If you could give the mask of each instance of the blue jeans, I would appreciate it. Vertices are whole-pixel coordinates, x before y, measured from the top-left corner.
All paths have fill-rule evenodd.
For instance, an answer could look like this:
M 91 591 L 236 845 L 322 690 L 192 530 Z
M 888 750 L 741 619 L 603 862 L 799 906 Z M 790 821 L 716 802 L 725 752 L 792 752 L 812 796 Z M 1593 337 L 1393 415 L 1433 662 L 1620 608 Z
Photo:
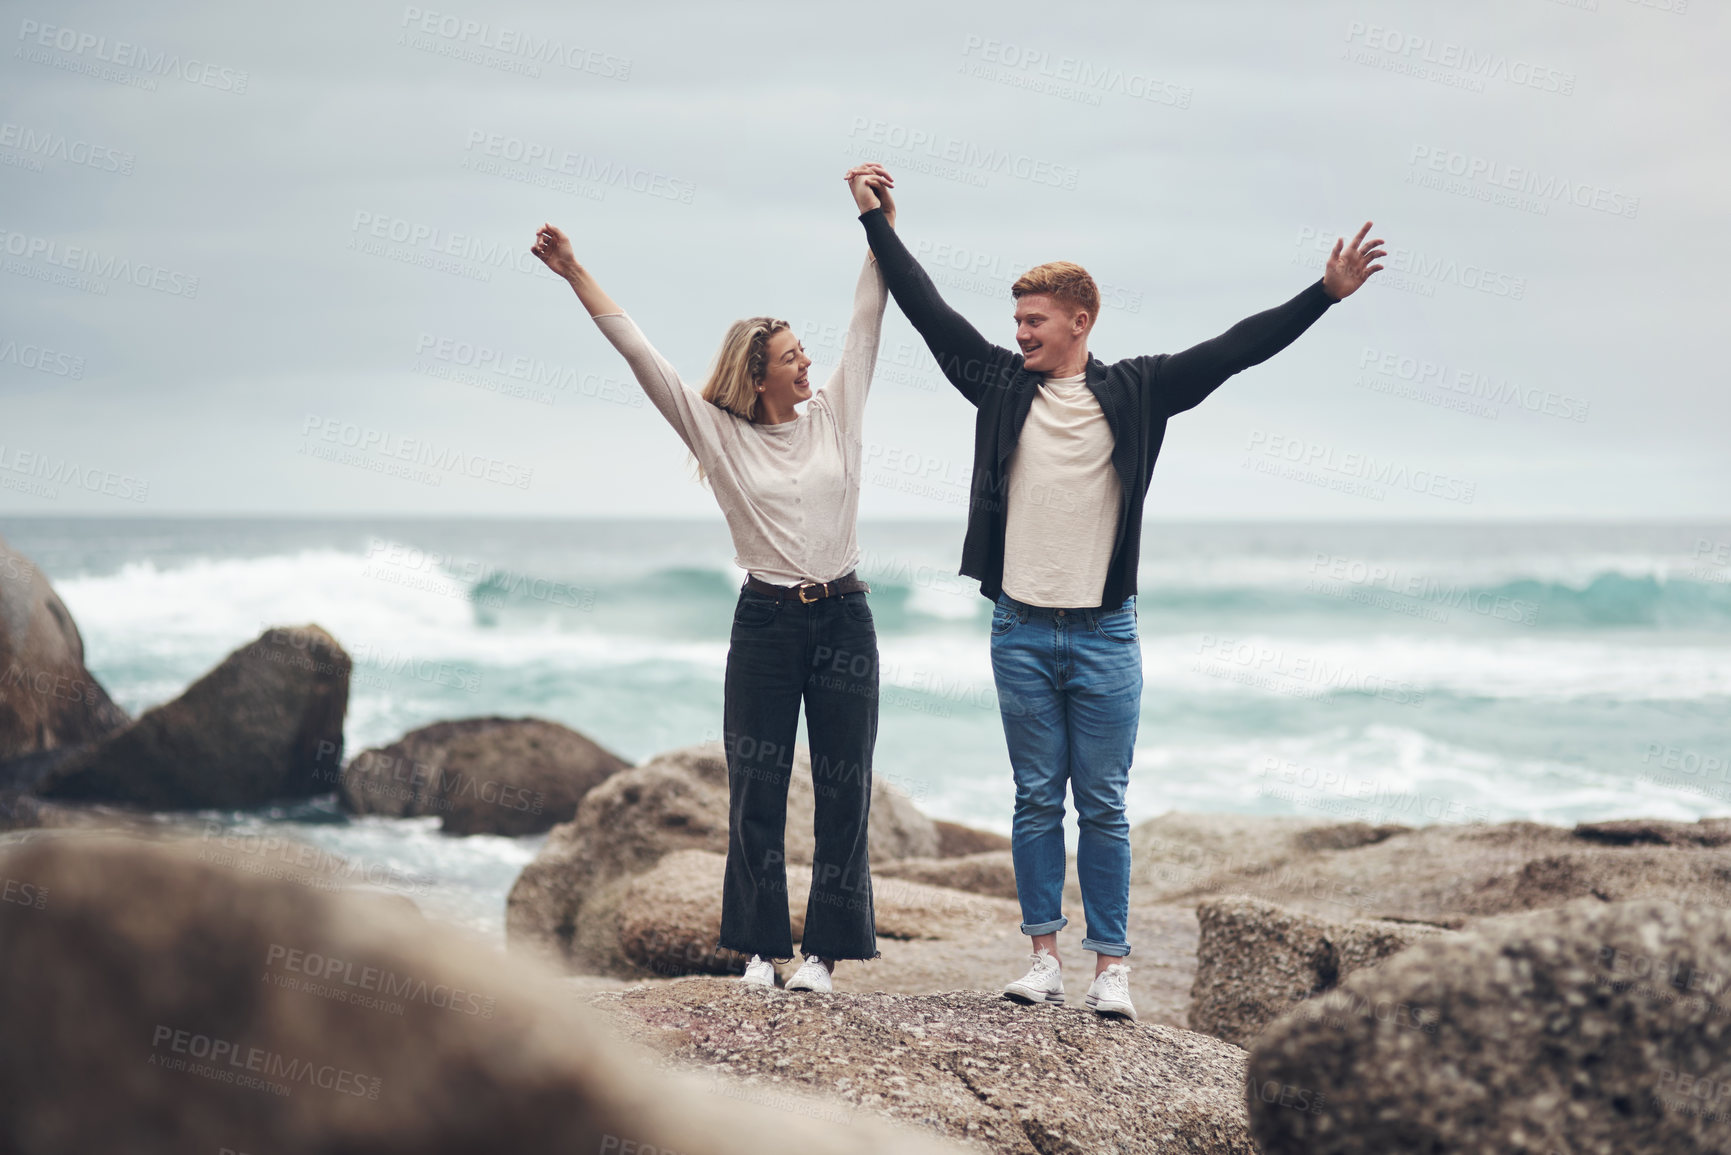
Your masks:
M 1002 594 L 994 607 L 991 634 L 992 666 L 1016 789 L 1011 845 L 1024 935 L 1053 933 L 1068 924 L 1061 912 L 1066 866 L 1063 824 L 1067 782 L 1079 822 L 1078 875 L 1088 930 L 1083 947 L 1106 956 L 1129 955 L 1127 938 L 1130 856 L 1125 796 L 1139 722 L 1142 674 L 1134 595 L 1117 608 L 1054 609 L 1030 606 Z

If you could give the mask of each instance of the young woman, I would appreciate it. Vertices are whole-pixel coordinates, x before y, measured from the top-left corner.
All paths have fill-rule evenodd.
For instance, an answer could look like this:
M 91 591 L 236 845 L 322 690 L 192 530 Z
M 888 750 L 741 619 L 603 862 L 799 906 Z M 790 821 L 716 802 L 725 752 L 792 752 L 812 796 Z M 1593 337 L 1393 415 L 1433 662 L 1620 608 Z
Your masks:
M 786 806 L 800 706 L 804 701 L 815 792 L 813 871 L 801 945 L 805 960 L 786 987 L 827 993 L 836 960 L 877 957 L 867 835 L 878 704 L 878 651 L 866 584 L 853 573 L 859 557 L 855 528 L 861 475 L 861 428 L 888 295 L 870 251 L 858 280 L 844 354 L 821 391 L 814 394 L 807 377 L 811 361 L 786 321 L 760 315 L 732 324 L 702 391 L 691 390 L 576 258 L 566 234 L 545 223 L 530 251 L 570 284 L 602 333 L 625 358 L 646 394 L 691 450 L 728 523 L 740 566 L 748 572 L 734 612 L 725 678 L 723 731 L 730 786 L 730 820 L 719 946 L 749 956 L 744 982 L 774 986 L 773 960 L 793 957 L 783 852 Z M 894 220 L 885 176 L 857 168 L 845 174 L 858 204 L 881 202 Z

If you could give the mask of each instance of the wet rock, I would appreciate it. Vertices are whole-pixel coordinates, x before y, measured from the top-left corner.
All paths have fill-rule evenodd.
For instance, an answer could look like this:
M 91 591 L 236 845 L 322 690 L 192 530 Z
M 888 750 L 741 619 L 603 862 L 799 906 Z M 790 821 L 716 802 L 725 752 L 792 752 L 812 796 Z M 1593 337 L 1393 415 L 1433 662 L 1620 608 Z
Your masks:
M 154 810 L 249 808 L 331 792 L 341 759 L 351 660 L 334 638 L 316 625 L 273 628 L 234 652 L 171 701 L 147 711 L 130 724 L 76 750 L 50 770 L 37 789 L 43 797 L 62 801 L 115 803 Z
M 572 728 L 538 718 L 514 719 L 494 716 L 442 721 L 413 731 L 385 747 L 362 751 L 343 771 L 338 795 L 348 811 L 398 816 L 439 815 L 443 832 L 461 835 L 480 833 L 515 835 L 540 832 L 574 817 L 579 802 L 592 788 L 628 764 Z
M 39 568 L 0 539 L 0 764 L 34 754 L 61 752 L 101 737 L 126 724 L 128 717 L 85 666 L 82 637 L 71 615 Z M 0 788 L 34 786 L 34 770 L 20 781 L 21 767 L 9 773 L 0 772 Z

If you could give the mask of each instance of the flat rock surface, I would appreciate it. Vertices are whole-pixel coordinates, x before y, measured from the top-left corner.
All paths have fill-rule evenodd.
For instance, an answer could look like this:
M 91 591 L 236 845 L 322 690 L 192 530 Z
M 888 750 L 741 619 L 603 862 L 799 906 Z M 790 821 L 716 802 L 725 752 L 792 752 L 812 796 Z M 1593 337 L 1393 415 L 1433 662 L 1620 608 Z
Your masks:
M 984 923 L 976 933 L 954 938 L 903 941 L 879 938 L 880 959 L 839 964 L 834 977 L 836 991 L 918 993 L 968 989 L 994 994 L 1028 970 L 1028 939 L 1019 933 L 1019 917 L 1011 905 L 999 922 Z M 1141 1022 L 1186 1028 L 1190 989 L 1197 963 L 1198 928 L 1194 911 L 1184 906 L 1137 904 L 1131 910 L 1130 992 Z M 1094 955 L 1081 948 L 1085 932 L 1078 920 L 1058 933 L 1058 950 L 1064 966 L 1068 1005 L 1080 1008 L 1093 974 Z M 781 968 L 790 977 L 792 967 Z
M 1244 894 L 1333 921 L 1374 918 L 1430 922 L 1455 929 L 1476 918 L 1555 907 L 1589 896 L 1609 902 L 1654 898 L 1725 908 L 1731 897 L 1723 879 L 1731 876 L 1731 847 L 1721 846 L 1718 819 L 1692 824 L 1637 820 L 1575 830 L 1521 821 L 1492 824 L 1439 824 L 1417 828 L 1318 823 L 1308 819 L 1173 813 L 1140 824 L 1133 829 L 1133 895 L 1188 903 L 1229 894 Z
M 811 1091 L 996 1152 L 1229 1152 L 1253 1155 L 1244 1106 L 1244 1051 L 1211 1038 L 1156 1024 L 1108 1020 L 1080 1008 L 1023 1006 L 990 994 L 967 990 L 918 996 L 838 993 L 826 996 L 747 987 L 731 979 L 695 978 L 590 996 L 621 1034 L 648 1044 L 678 1067 L 731 1074 L 753 1087 Z

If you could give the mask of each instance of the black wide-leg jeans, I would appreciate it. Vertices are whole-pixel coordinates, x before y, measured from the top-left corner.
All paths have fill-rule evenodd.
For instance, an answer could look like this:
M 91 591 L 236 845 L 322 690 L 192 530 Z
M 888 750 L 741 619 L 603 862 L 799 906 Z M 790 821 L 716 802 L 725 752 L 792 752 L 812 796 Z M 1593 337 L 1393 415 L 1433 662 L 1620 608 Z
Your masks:
M 874 624 L 864 591 L 803 602 L 742 590 L 736 607 L 726 669 L 723 732 L 730 784 L 730 822 L 719 946 L 776 960 L 793 957 L 785 865 L 785 821 L 800 706 L 804 702 L 815 797 L 815 851 L 801 947 L 805 955 L 833 959 L 864 959 L 877 957 L 868 847 L 868 826 L 878 708 L 878 650 Z

